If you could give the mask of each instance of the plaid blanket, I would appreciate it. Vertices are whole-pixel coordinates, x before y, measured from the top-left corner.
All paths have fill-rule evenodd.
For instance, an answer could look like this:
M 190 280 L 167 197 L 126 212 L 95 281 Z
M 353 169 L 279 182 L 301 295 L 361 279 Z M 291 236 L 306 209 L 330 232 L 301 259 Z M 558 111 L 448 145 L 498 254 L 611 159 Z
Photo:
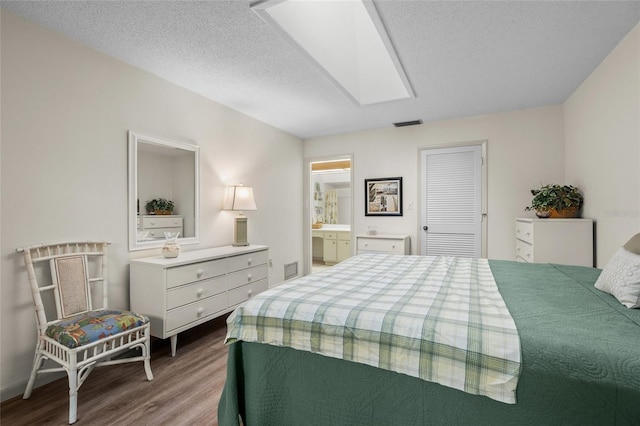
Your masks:
M 239 340 L 289 347 L 383 368 L 512 404 L 516 402 L 516 389 L 521 359 L 519 337 L 513 320 L 498 290 L 487 260 L 443 257 L 364 254 L 349 259 L 327 270 L 284 283 L 252 298 L 236 309 L 229 317 L 226 344 Z

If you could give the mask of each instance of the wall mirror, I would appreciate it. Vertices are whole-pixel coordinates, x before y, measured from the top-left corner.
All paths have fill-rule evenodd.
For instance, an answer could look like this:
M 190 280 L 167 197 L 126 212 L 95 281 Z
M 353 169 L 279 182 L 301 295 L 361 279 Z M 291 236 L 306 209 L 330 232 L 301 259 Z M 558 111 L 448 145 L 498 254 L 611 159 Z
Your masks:
M 165 243 L 165 232 L 179 232 L 178 244 L 190 244 L 199 242 L 199 147 L 194 144 L 170 140 L 144 135 L 129 131 L 129 213 L 129 251 L 160 247 Z

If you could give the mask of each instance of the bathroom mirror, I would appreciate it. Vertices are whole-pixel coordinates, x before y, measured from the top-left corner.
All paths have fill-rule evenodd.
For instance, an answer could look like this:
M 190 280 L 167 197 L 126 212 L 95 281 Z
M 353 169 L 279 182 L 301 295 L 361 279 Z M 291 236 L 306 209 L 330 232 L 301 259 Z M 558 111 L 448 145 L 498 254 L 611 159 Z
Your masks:
M 128 211 L 129 233 L 129 251 L 161 247 L 165 241 L 165 232 L 180 232 L 178 244 L 190 244 L 199 242 L 199 147 L 194 144 L 170 140 L 144 135 L 129 131 L 129 207 Z

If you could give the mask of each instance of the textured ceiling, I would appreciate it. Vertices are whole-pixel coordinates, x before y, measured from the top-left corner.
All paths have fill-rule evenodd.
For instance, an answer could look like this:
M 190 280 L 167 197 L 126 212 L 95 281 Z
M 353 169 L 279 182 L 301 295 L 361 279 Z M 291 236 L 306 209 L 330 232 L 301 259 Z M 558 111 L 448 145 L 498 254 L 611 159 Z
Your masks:
M 248 0 L 217 1 L 2 1 L 3 8 L 105 53 L 302 138 L 392 126 L 393 122 L 421 119 L 425 122 L 563 103 L 640 19 L 640 1 L 435 1 L 379 0 L 375 3 L 417 96 L 413 99 L 360 107 L 356 106 L 303 56 L 250 10 Z

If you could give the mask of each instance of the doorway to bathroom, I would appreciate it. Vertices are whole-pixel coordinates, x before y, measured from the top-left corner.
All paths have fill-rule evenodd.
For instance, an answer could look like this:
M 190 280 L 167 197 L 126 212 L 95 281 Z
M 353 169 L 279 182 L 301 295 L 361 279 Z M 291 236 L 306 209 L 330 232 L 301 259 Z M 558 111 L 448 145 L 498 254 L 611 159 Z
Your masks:
M 305 261 L 305 273 L 315 272 L 332 266 L 352 256 L 352 234 L 351 230 L 353 205 L 352 184 L 352 155 L 317 159 L 311 159 L 307 161 L 307 183 L 305 187 L 305 200 L 307 200 L 305 211 L 305 246 L 306 250 Z

